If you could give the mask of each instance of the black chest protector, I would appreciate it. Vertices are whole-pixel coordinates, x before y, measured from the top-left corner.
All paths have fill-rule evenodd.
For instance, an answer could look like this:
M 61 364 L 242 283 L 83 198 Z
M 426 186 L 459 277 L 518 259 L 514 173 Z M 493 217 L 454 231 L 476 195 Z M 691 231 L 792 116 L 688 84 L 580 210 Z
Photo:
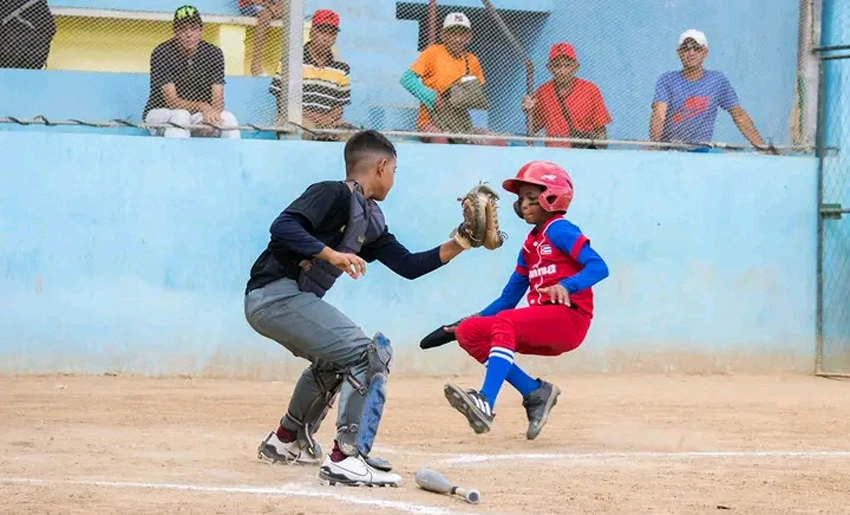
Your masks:
M 385 229 L 385 220 L 381 209 L 374 200 L 366 199 L 359 184 L 354 183 L 351 196 L 350 214 L 344 229 L 342 241 L 334 250 L 343 253 L 358 254 L 363 246 L 377 240 L 383 233 Z M 298 284 L 301 291 L 314 293 L 317 297 L 322 298 L 343 272 L 328 262 L 318 258 L 314 258 L 310 260 L 302 260 L 299 264 L 301 268 L 298 279 Z

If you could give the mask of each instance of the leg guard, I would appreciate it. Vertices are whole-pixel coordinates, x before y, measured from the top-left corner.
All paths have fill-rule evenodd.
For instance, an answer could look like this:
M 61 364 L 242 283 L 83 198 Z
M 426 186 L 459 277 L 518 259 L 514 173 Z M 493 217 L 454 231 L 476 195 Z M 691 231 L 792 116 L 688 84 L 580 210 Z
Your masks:
M 375 336 L 369 346 L 366 354 L 367 364 L 364 372 L 359 377 L 349 374 L 345 377 L 357 393 L 348 400 L 348 408 L 355 417 L 359 417 L 358 423 L 340 427 L 337 440 L 344 454 L 353 455 L 360 454 L 368 460 L 383 412 L 383 408 L 386 400 L 386 386 L 393 356 L 392 348 L 389 340 L 379 332 Z M 388 467 L 388 463 L 378 463 L 376 468 Z
M 344 380 L 344 374 L 335 367 L 319 363 L 314 363 L 310 367 L 314 383 L 318 389 L 317 395 L 313 399 L 302 418 L 296 416 L 290 411 L 283 417 L 297 427 L 298 439 L 303 449 L 319 460 L 322 456 L 322 450 L 320 444 L 315 440 L 314 436 L 333 404 L 336 396 L 340 389 Z M 285 426 L 290 425 L 280 421 Z
M 386 385 L 392 363 L 393 353 L 390 341 L 381 333 L 377 333 L 369 347 L 367 376 L 369 381 L 360 422 L 356 445 L 359 452 L 366 457 L 370 454 L 382 415 L 386 397 Z

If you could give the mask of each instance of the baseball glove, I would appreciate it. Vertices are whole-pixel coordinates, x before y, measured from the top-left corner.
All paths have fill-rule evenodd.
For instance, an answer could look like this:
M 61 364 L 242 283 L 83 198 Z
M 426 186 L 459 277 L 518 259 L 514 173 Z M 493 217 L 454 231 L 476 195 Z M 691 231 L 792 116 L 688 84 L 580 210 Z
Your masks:
M 499 230 L 498 211 L 498 203 L 499 195 L 486 184 L 482 182 L 475 186 L 464 196 L 458 198 L 462 206 L 463 222 L 451 232 L 450 237 L 465 249 L 484 247 L 490 250 L 500 248 L 506 239 L 506 234 Z

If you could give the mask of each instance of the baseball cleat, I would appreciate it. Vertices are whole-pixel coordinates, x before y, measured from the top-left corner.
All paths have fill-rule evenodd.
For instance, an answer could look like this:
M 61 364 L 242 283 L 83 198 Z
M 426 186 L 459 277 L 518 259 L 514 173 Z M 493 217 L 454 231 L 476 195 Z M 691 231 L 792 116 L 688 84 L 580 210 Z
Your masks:
M 332 486 L 340 485 L 347 486 L 364 486 L 373 487 L 398 486 L 402 479 L 400 475 L 380 470 L 372 466 L 361 456 L 350 456 L 339 462 L 333 462 L 328 454 L 322 464 L 318 476 L 323 483 Z
M 523 398 L 522 405 L 526 410 L 529 423 L 526 435 L 529 440 L 535 439 L 539 434 L 547 422 L 551 409 L 557 404 L 557 399 L 561 392 L 558 387 L 544 380 L 539 379 L 541 386 Z
M 298 440 L 286 443 L 281 441 L 277 436 L 275 432 L 270 432 L 258 447 L 258 458 L 270 464 L 284 463 L 292 465 L 298 463 L 315 465 L 319 463 L 319 458 L 314 457 L 305 449 L 303 449 Z
M 492 411 L 487 400 L 480 392 L 471 389 L 464 390 L 457 386 L 452 384 L 446 384 L 444 388 L 444 394 L 449 403 L 453 407 L 466 417 L 470 426 L 478 435 L 490 431 L 495 415 Z

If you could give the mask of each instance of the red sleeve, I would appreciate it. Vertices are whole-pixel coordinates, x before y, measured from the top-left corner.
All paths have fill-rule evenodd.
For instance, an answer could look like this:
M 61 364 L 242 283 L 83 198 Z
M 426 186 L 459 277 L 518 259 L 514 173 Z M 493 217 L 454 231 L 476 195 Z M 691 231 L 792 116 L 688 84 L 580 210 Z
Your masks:
M 545 107 L 544 103 L 546 98 L 543 92 L 543 87 L 541 86 L 536 92 L 534 96 L 535 100 L 535 106 L 532 111 L 533 121 L 534 125 L 542 129 L 545 128 L 546 122 L 544 112 Z
M 578 256 L 582 248 L 585 243 L 589 243 L 590 239 L 581 233 L 576 239 L 570 251 L 570 254 L 573 259 L 577 261 L 578 260 Z
M 592 107 L 591 120 L 592 118 L 594 128 L 599 128 L 604 126 L 611 122 L 612 119 L 608 111 L 603 98 L 599 89 L 594 84 L 593 91 L 591 98 L 592 100 Z

